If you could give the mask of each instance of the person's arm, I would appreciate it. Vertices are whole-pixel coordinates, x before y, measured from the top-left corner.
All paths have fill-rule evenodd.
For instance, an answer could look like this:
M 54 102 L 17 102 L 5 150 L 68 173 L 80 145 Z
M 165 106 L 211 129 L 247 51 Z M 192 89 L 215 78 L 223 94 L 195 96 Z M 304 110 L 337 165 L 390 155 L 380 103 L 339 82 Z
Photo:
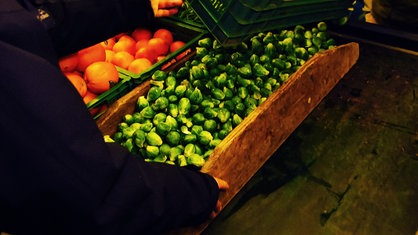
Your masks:
M 50 19 L 44 21 L 53 40 L 56 49 L 59 55 L 65 55 L 86 47 L 114 36 L 119 33 L 131 30 L 139 25 L 146 26 L 153 23 L 155 17 L 149 0 L 31 0 L 35 7 L 43 10 L 49 15 Z
M 33 15 L 14 6 L 10 10 L 0 11 L 1 20 L 0 25 L 0 70 L 2 74 L 0 81 L 0 104 L 2 111 L 0 118 L 0 130 L 4 138 L 0 150 L 0 227 L 12 233 L 31 234 L 156 234 L 162 230 L 180 226 L 193 225 L 203 222 L 216 207 L 219 192 L 219 188 L 214 178 L 209 175 L 174 166 L 144 162 L 140 156 L 134 156 L 118 145 L 104 143 L 103 137 L 76 90 L 60 71 L 52 52 L 55 48 L 49 44 L 50 36 L 39 23 L 32 19 Z M 84 1 L 112 6 L 121 1 Z M 12 2 L 16 0 L 1 0 L 0 7 Z M 78 27 L 90 25 L 86 22 Z M 63 9 L 69 13 L 75 10 Z M 108 15 L 104 13 L 103 18 L 107 19 Z M 121 22 L 120 18 L 114 21 Z

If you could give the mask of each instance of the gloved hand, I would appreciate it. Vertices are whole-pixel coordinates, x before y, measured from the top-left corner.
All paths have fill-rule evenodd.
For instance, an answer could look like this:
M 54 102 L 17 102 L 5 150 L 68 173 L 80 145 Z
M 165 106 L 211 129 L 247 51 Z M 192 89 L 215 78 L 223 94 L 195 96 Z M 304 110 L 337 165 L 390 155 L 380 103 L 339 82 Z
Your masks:
M 177 14 L 178 10 L 178 8 L 182 6 L 183 2 L 183 0 L 150 0 L 152 8 L 153 8 L 155 18 L 156 17 L 165 17 Z

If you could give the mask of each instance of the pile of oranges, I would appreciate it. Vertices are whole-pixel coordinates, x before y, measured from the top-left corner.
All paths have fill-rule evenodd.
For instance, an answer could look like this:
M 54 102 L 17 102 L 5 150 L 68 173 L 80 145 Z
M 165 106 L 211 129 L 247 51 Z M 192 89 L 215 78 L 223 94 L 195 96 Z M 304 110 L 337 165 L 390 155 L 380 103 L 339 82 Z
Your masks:
M 146 70 L 154 64 L 185 45 L 184 41 L 174 40 L 172 32 L 164 28 L 160 28 L 154 31 L 146 28 L 137 28 L 129 33 L 121 33 L 104 41 L 83 49 L 73 54 L 63 57 L 59 61 L 59 65 L 61 70 L 64 74 L 75 87 L 86 104 L 108 90 L 115 84 L 119 82 L 119 75 L 116 66 L 137 74 Z M 104 107 L 90 110 L 93 116 Z

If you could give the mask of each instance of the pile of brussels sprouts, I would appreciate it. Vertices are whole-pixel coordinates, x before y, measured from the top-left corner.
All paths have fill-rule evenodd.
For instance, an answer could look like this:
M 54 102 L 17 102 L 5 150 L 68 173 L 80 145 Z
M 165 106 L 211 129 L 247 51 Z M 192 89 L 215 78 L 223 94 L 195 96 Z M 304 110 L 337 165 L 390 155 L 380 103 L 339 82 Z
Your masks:
M 303 26 L 299 25 L 290 30 L 260 33 L 233 47 L 223 47 L 215 40 L 210 37 L 203 38 L 199 40 L 195 49 L 195 55 L 181 67 L 175 71 L 167 72 L 155 70 L 150 81 L 151 87 L 147 94 L 138 98 L 134 113 L 125 115 L 116 132 L 112 138 L 133 153 L 139 153 L 147 161 L 162 162 L 183 166 L 192 165 L 198 168 L 202 167 L 214 148 L 247 116 L 263 102 L 300 67 L 317 52 L 331 48 L 335 46 L 335 41 L 327 34 L 327 26 L 323 21 L 308 29 Z

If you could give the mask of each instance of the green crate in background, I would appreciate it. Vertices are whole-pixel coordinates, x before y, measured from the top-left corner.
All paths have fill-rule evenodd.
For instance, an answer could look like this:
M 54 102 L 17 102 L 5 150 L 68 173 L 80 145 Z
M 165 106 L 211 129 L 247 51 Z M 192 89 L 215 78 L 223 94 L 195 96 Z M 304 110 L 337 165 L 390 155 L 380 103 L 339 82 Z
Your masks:
M 207 28 L 219 42 L 225 46 L 236 44 L 256 33 L 266 31 L 285 28 L 301 24 L 306 24 L 320 21 L 338 19 L 347 16 L 349 13 L 348 9 L 353 2 L 348 0 L 258 0 L 188 0 L 189 4 Z
M 175 40 L 181 40 L 187 43 L 183 47 L 168 55 L 163 59 L 154 64 L 148 69 L 142 73 L 136 74 L 122 68 L 118 67 L 117 68 L 119 75 L 120 81 L 107 91 L 101 94 L 87 104 L 87 108 L 90 110 L 106 105 L 110 105 L 125 95 L 151 76 L 156 70 L 161 69 L 163 66 L 174 62 L 176 57 L 177 56 L 195 45 L 199 39 L 208 34 L 207 30 L 172 19 L 159 19 L 154 27 L 159 28 L 163 27 L 169 29 L 173 34 Z M 96 119 L 102 115 L 104 111 L 97 114 L 94 118 Z

